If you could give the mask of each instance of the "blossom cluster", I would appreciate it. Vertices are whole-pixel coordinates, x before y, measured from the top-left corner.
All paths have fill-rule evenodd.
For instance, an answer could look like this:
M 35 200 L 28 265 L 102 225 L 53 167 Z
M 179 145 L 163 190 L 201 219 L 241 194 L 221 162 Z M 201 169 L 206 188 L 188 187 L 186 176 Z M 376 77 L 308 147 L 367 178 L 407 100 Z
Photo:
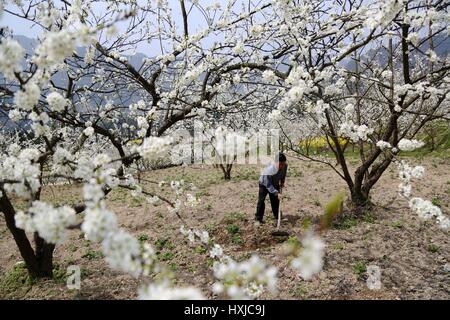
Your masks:
M 148 160 L 158 159 L 163 156 L 167 156 L 167 153 L 172 142 L 171 137 L 158 137 L 152 136 L 144 139 L 141 145 L 137 147 L 137 152 L 141 155 L 143 159 Z
M 41 184 L 39 178 L 41 172 L 39 165 L 37 162 L 40 152 L 36 149 L 32 148 L 28 148 L 21 150 L 14 150 L 17 145 L 13 145 L 9 147 L 11 154 L 0 161 L 0 176 L 4 179 L 9 181 L 4 187 L 6 191 L 14 192 L 20 197 L 27 199 L 30 199 L 35 192 L 40 188 Z
M 179 230 L 181 234 L 185 236 L 189 239 L 190 243 L 195 243 L 198 239 L 202 244 L 207 245 L 208 245 L 210 241 L 210 238 L 208 232 L 203 230 L 203 231 L 195 229 L 188 229 L 183 225 L 182 225 Z
M 398 164 L 399 172 L 399 177 L 402 182 L 399 185 L 399 190 L 401 194 L 403 196 L 408 198 L 411 194 L 411 190 L 412 188 L 410 183 L 411 179 L 411 178 L 420 179 L 423 175 L 425 171 L 425 167 L 419 166 L 411 167 L 408 163 L 404 161 L 400 161 Z
M 260 297 L 263 293 L 266 287 L 270 293 L 275 293 L 277 290 L 277 269 L 269 265 L 255 254 L 249 259 L 241 262 L 237 262 L 228 257 L 222 257 L 221 261 L 216 261 L 213 266 L 214 275 L 217 280 L 213 285 L 213 292 L 216 294 L 224 294 L 232 299 L 254 299 Z M 217 251 L 217 247 L 213 249 Z
M 416 197 L 410 199 L 409 204 L 410 207 L 413 212 L 418 215 L 420 219 L 426 220 L 430 220 L 431 218 L 435 218 L 437 223 L 442 229 L 446 230 L 450 230 L 450 218 L 444 215 L 439 207 L 435 205 L 433 205 L 431 201 L 423 199 Z
M 340 129 L 340 134 L 345 137 L 347 137 L 354 142 L 363 141 L 367 141 L 369 137 L 369 135 L 373 133 L 373 129 L 369 128 L 366 124 L 361 125 L 357 125 L 350 122 L 345 122 L 341 124 Z
M 418 166 L 412 167 L 405 161 L 401 161 L 398 163 L 399 171 L 399 177 L 402 182 L 399 184 L 399 188 L 400 194 L 409 200 L 409 206 L 413 213 L 417 214 L 420 219 L 425 220 L 429 220 L 434 217 L 438 225 L 444 230 L 450 229 L 450 218 L 449 218 L 443 214 L 441 209 L 430 201 L 417 197 L 411 197 L 411 191 L 412 187 L 410 182 L 412 178 L 421 178 L 424 174 L 425 170 L 422 166 Z
M 325 244 L 322 239 L 310 231 L 308 231 L 301 241 L 301 243 L 295 241 L 287 243 L 284 248 L 286 255 L 292 256 L 292 259 L 290 263 L 291 267 L 298 272 L 299 276 L 305 280 L 309 280 L 313 278 L 313 276 L 322 270 L 324 254 Z
M 51 110 L 57 112 L 63 111 L 66 106 L 67 106 L 68 102 L 62 95 L 57 92 L 51 92 L 47 97 L 46 99 L 49 105 Z
M 398 144 L 398 148 L 403 151 L 412 151 L 421 147 L 424 145 L 424 142 L 416 140 L 411 140 L 403 138 L 403 139 L 400 140 Z
M 23 58 L 25 53 L 25 49 L 16 41 L 12 39 L 8 38 L 1 41 L 0 46 L 0 72 L 9 80 L 13 80 L 15 77 L 14 73 L 18 73 L 23 69 L 20 63 Z
M 194 287 L 175 287 L 170 286 L 169 281 L 166 279 L 158 283 L 151 283 L 140 287 L 138 293 L 138 299 L 143 300 L 204 300 L 205 298 L 199 289 Z
M 55 208 L 51 205 L 40 201 L 34 201 L 31 207 L 25 212 L 20 210 L 15 216 L 15 222 L 17 227 L 31 233 L 36 232 L 48 243 L 59 244 L 64 242 L 67 236 L 67 228 L 74 225 L 76 222 L 76 216 L 75 211 L 73 208 L 66 206 Z
M 277 275 L 277 269 L 271 266 L 255 255 L 248 260 L 241 262 L 236 262 L 229 256 L 224 254 L 223 248 L 219 245 L 211 242 L 208 232 L 194 229 L 187 229 L 184 225 L 180 229 L 180 233 L 187 237 L 192 244 L 199 242 L 203 245 L 210 248 L 209 253 L 210 257 L 216 259 L 213 265 L 213 272 L 217 281 L 213 284 L 212 289 L 215 294 L 221 294 L 233 299 L 254 299 L 260 297 L 266 288 L 272 293 L 276 292 Z

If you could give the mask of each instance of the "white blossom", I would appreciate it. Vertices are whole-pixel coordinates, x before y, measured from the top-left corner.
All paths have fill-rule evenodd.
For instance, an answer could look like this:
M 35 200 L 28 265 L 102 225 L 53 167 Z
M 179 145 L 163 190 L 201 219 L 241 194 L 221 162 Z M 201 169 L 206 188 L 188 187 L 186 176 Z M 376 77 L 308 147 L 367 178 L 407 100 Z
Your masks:
M 193 207 L 197 206 L 199 203 L 201 201 L 197 199 L 194 195 L 190 194 L 186 194 L 187 199 L 185 203 L 186 206 Z
M 216 294 L 222 293 L 231 298 L 232 299 L 254 299 L 260 296 L 266 287 L 272 293 L 276 292 L 277 276 L 277 270 L 275 267 L 268 265 L 261 259 L 254 254 L 250 259 L 242 262 L 237 262 L 229 258 L 219 262 L 216 261 L 213 266 L 214 275 L 218 281 L 212 286 Z
M 369 137 L 367 136 L 373 133 L 373 129 L 368 128 L 368 126 L 364 124 L 362 125 L 358 125 L 354 124 L 351 122 L 345 122 L 341 124 L 340 129 L 340 133 L 344 136 L 350 138 L 353 142 L 357 142 L 361 140 L 363 141 L 367 141 Z
M 299 255 L 291 261 L 291 265 L 298 273 L 302 278 L 306 280 L 310 280 L 316 273 L 320 272 L 323 266 L 323 261 L 325 244 L 320 238 L 309 232 L 302 240 L 302 248 Z
M 262 74 L 263 79 L 266 81 L 270 83 L 275 83 L 277 79 L 277 77 L 275 73 L 271 70 L 265 70 Z
M 83 130 L 83 134 L 87 136 L 87 137 L 91 137 L 94 133 L 94 128 L 90 126 L 88 127 L 87 128 Z
M 4 179 L 10 180 L 15 182 L 5 184 L 4 188 L 6 191 L 15 192 L 20 197 L 27 199 L 29 199 L 33 193 L 37 191 L 41 186 L 39 178 L 40 174 L 40 170 L 39 163 L 36 162 L 40 154 L 37 149 L 29 148 L 21 150 L 17 156 L 13 156 L 13 155 L 5 157 L 0 163 L 0 176 Z
M 97 242 L 101 241 L 105 238 L 112 232 L 117 231 L 117 219 L 114 213 L 104 208 L 98 207 L 92 208 L 87 208 L 85 214 L 84 220 L 81 228 L 85 235 L 86 239 Z
M 14 103 L 19 109 L 27 111 L 31 111 L 34 106 L 38 103 L 40 96 L 41 91 L 39 87 L 36 83 L 30 81 L 24 85 L 23 89 L 17 91 L 14 95 Z
M 205 298 L 199 289 L 194 287 L 186 287 L 176 288 L 170 287 L 168 281 L 164 281 L 161 283 L 152 283 L 148 285 L 140 287 L 139 292 L 139 299 L 142 300 L 204 300 Z
M 172 142 L 171 138 L 163 137 L 156 137 L 152 136 L 144 139 L 142 145 L 138 147 L 138 152 L 144 159 L 149 160 L 156 159 L 162 156 L 166 155 L 169 147 Z
M 39 45 L 35 52 L 34 62 L 38 65 L 44 67 L 54 65 L 63 61 L 66 57 L 71 56 L 75 48 L 75 36 L 68 31 L 63 29 L 63 30 L 56 32 L 51 32 L 47 33 L 45 38 L 43 42 Z
M 1 40 L 0 47 L 0 72 L 9 80 L 15 79 L 14 73 L 22 72 L 22 67 L 20 63 L 25 53 L 25 49 L 16 41 L 10 38 L 6 38 Z
M 377 142 L 376 145 L 378 147 L 382 150 L 384 150 L 388 149 L 392 147 L 390 143 L 385 141 L 381 141 L 381 140 Z
M 47 97 L 46 99 L 52 111 L 58 112 L 63 111 L 66 106 L 67 106 L 68 102 L 66 99 L 57 92 L 51 92 Z
M 403 139 L 400 140 L 398 144 L 398 148 L 403 151 L 412 151 L 421 147 L 424 145 L 424 142 L 423 142 L 416 140 L 411 140 L 403 138 Z
M 442 229 L 447 230 L 450 228 L 450 219 L 443 214 L 440 208 L 432 204 L 431 201 L 422 199 L 417 197 L 413 197 L 409 202 L 409 205 L 412 211 L 418 215 L 421 219 L 425 220 L 429 220 L 435 216 L 437 222 Z
M 39 236 L 49 243 L 60 244 L 67 238 L 67 227 L 75 224 L 76 218 L 75 210 L 67 206 L 64 206 L 56 208 L 46 203 L 39 201 L 34 201 L 31 207 L 29 208 L 27 213 L 19 212 L 16 216 L 16 226 L 28 232 L 38 232 Z
M 8 114 L 8 117 L 14 122 L 16 122 L 22 119 L 22 115 L 20 111 L 16 109 L 11 110 Z
M 108 233 L 108 235 L 102 242 L 102 246 L 105 259 L 109 264 L 111 268 L 128 273 L 137 278 L 142 272 L 142 263 L 140 259 L 140 248 L 138 240 L 122 229 L 115 232 Z
M 221 246 L 217 244 L 214 244 L 213 248 L 210 251 L 210 256 L 211 258 L 215 258 L 218 257 L 218 258 L 222 257 L 223 253 L 223 250 Z

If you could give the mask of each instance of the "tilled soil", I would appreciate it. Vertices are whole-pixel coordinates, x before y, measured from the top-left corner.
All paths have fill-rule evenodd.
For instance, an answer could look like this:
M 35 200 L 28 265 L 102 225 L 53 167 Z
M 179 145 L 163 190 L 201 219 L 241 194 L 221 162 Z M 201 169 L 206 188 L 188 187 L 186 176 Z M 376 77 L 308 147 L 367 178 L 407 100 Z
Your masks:
M 220 170 L 207 166 L 190 166 L 157 170 L 144 175 L 146 180 L 157 181 L 184 180 L 197 186 L 197 194 L 202 200 L 197 208 L 181 212 L 187 226 L 208 230 L 214 241 L 222 245 L 226 253 L 237 260 L 243 260 L 256 253 L 279 269 L 279 289 L 277 294 L 264 293 L 262 299 L 450 299 L 450 234 L 439 229 L 433 221 L 425 222 L 419 220 L 409 209 L 406 201 L 397 195 L 398 175 L 393 165 L 372 191 L 373 208 L 361 219 L 347 219 L 337 227 L 319 231 L 327 245 L 323 270 L 312 280 L 304 281 L 289 267 L 287 259 L 281 253 L 285 237 L 275 237 L 270 233 L 275 230 L 276 222 L 272 216 L 268 199 L 264 224 L 256 227 L 253 220 L 257 198 L 259 169 L 255 166 L 237 166 L 233 168 L 231 181 L 222 181 Z M 85 240 L 78 230 L 71 231 L 69 240 L 55 249 L 55 263 L 62 272 L 57 280 L 42 280 L 31 283 L 15 275 L 14 271 L 21 258 L 1 215 L 0 227 L 0 298 L 45 299 L 135 299 L 139 281 L 128 276 L 111 270 L 103 259 L 99 245 Z M 196 285 L 210 298 L 214 298 L 210 289 L 214 280 L 211 268 L 211 260 L 201 248 L 191 245 L 178 231 L 181 223 L 176 216 L 168 212 L 165 205 L 154 206 L 141 199 L 135 199 L 126 191 L 115 190 L 108 197 L 108 207 L 116 212 L 120 225 L 135 235 L 142 241 L 147 241 L 155 247 L 162 262 L 176 274 L 176 280 L 178 285 Z M 308 228 L 317 228 L 325 205 L 337 192 L 346 191 L 345 184 L 331 169 L 323 165 L 290 159 L 288 175 L 282 206 L 283 215 L 282 230 L 288 231 L 290 236 L 301 238 Z M 449 215 L 450 181 L 450 160 L 430 158 L 421 161 L 411 158 L 410 163 L 424 165 L 427 169 L 425 178 L 413 184 L 413 195 L 432 200 L 440 206 L 444 213 Z M 67 185 L 44 188 L 43 199 L 61 204 L 77 202 L 81 196 L 80 186 Z M 68 265 L 80 265 L 82 272 L 81 290 L 68 290 L 65 285 L 64 270 Z M 381 290 L 367 289 L 365 267 L 376 264 L 381 270 Z M 159 190 L 155 183 L 144 182 L 147 188 L 173 198 L 167 185 Z

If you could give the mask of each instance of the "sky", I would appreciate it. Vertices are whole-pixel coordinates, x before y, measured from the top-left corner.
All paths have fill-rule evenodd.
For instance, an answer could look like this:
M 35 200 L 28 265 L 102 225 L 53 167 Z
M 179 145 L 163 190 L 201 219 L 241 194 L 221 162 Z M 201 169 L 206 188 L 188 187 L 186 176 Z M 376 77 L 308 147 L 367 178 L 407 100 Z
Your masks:
M 36 38 L 42 31 L 41 27 L 33 24 L 29 21 L 6 12 L 4 12 L 0 19 L 0 27 L 7 26 L 12 30 L 14 35 L 22 35 L 31 38 Z M 190 32 L 200 29 L 204 23 L 204 18 L 200 11 L 193 9 L 189 14 Z M 137 48 L 137 51 L 145 54 L 149 56 L 160 54 L 159 45 L 155 44 L 150 45 L 141 43 Z M 177 27 L 182 28 L 181 17 L 181 12 L 179 0 L 169 0 L 169 4 L 172 10 L 174 17 L 180 17 L 175 21 L 180 21 Z M 16 12 L 18 12 L 18 7 L 12 4 L 7 4 L 4 9 Z M 94 4 L 93 8 L 98 14 L 104 12 L 104 10 L 99 4 Z M 119 23 L 117 26 L 119 33 L 125 31 L 125 23 Z M 222 4 L 227 4 L 229 0 L 217 0 Z M 189 1 L 186 1 L 186 7 L 188 11 L 191 5 Z M 209 4 L 211 1 L 199 1 L 203 4 Z M 55 4 L 57 5 L 61 3 L 59 0 L 55 0 Z M 157 54 L 149 54 L 149 52 L 154 52 L 159 51 Z M 137 1 L 148 2 L 143 0 L 139 0 Z M 25 0 L 24 3 L 30 2 Z M 154 2 L 157 0 L 151 0 Z

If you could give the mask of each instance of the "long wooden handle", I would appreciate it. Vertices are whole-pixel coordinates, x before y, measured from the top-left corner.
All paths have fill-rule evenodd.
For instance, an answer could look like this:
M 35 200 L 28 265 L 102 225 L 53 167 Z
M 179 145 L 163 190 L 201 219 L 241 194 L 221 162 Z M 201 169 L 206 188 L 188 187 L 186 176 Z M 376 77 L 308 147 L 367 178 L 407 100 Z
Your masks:
M 281 221 L 281 197 L 279 197 L 279 207 L 278 214 L 277 227 L 277 231 L 280 227 Z M 281 194 L 282 190 L 280 187 L 280 193 L 278 194 Z

